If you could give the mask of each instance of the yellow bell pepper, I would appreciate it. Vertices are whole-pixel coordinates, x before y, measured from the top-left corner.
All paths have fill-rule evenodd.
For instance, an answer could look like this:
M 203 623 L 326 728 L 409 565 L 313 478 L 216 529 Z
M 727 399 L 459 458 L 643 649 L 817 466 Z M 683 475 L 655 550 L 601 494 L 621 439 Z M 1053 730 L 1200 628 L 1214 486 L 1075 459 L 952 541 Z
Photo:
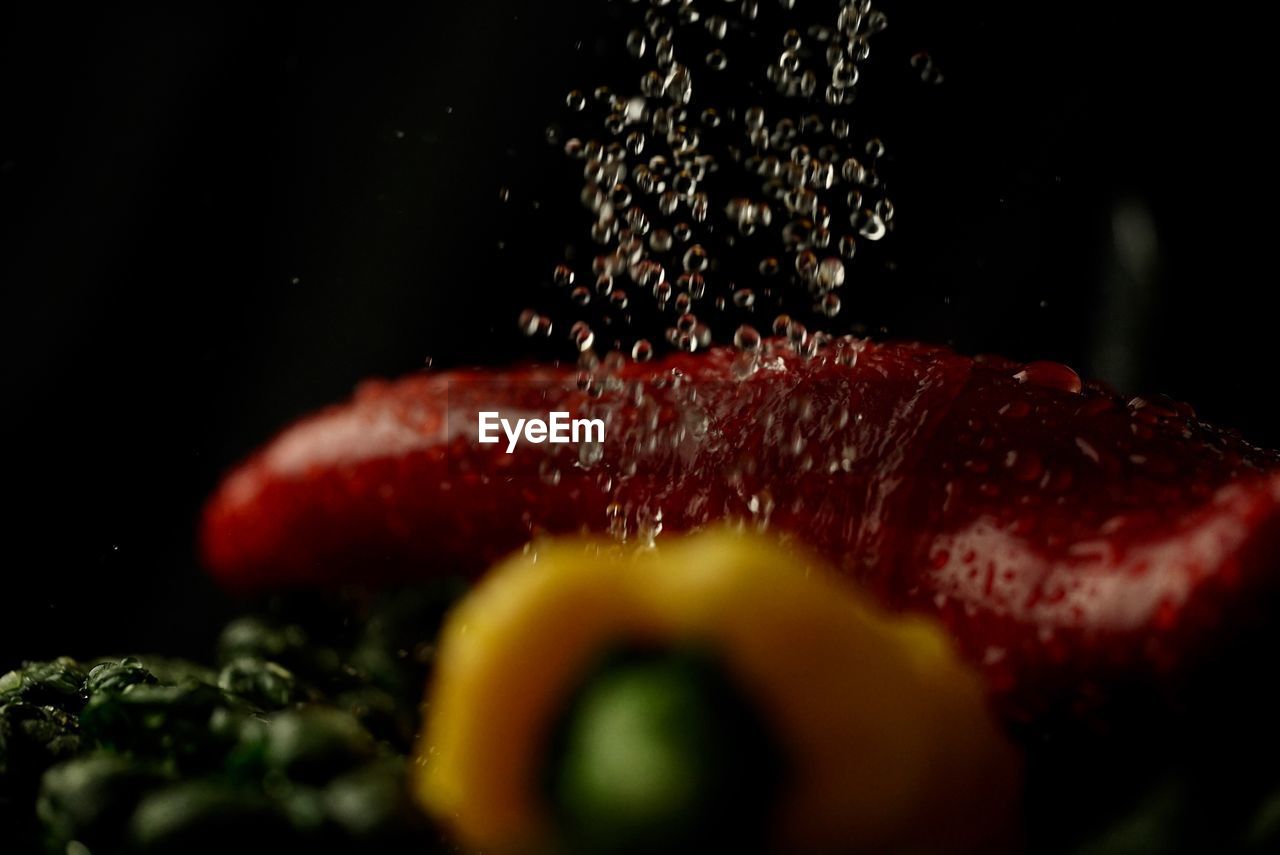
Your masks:
M 987 713 L 982 684 L 957 656 L 939 627 L 924 618 L 886 614 L 812 556 L 764 537 L 717 530 L 639 550 L 592 538 L 543 542 L 498 567 L 450 614 L 441 635 L 437 672 L 429 689 L 426 728 L 420 740 L 415 788 L 423 803 L 469 846 L 490 851 L 530 851 L 554 839 L 555 829 L 539 781 L 549 735 L 587 670 L 606 648 L 621 642 L 657 647 L 695 646 L 712 651 L 773 732 L 788 769 L 772 837 L 777 851 L 963 851 L 1009 832 L 1020 762 Z

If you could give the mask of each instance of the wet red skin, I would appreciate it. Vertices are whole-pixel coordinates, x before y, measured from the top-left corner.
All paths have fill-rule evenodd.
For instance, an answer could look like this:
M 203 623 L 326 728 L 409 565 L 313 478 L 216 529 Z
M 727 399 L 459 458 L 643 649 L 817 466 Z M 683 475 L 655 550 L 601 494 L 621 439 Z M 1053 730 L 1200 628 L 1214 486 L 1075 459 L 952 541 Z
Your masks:
M 763 525 L 814 547 L 888 605 L 940 616 L 984 675 L 1005 716 L 1014 721 L 1104 695 L 1109 679 L 1174 674 L 1252 594 L 1269 585 L 1280 549 L 1280 457 L 1198 421 L 1184 404 L 1122 400 L 1055 364 L 964 357 L 936 346 L 845 341 L 807 360 L 772 342 L 747 377 L 741 355 L 722 349 L 621 368 L 615 387 L 582 392 L 577 368 L 427 374 L 362 386 L 352 402 L 325 410 L 294 425 L 230 475 L 208 505 L 202 534 L 206 563 L 225 585 L 239 590 L 336 583 L 379 584 L 459 572 L 474 574 L 539 533 L 599 531 L 644 538 L 660 532 L 686 530 L 727 519 Z M 594 463 L 575 446 L 477 444 L 476 411 L 541 414 L 553 409 L 607 418 L 606 442 Z

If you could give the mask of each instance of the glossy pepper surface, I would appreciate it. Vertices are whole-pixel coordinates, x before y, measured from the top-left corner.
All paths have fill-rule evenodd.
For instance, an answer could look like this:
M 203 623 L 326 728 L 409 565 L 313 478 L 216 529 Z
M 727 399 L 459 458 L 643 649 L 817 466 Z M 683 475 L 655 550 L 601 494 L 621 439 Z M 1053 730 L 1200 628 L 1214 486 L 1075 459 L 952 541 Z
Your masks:
M 891 608 L 932 612 L 948 626 L 1011 717 L 1023 719 L 1088 696 L 1105 697 L 1110 680 L 1175 673 L 1273 581 L 1280 544 L 1280 457 L 1198 420 L 1188 406 L 1161 399 L 1124 400 L 1059 365 L 960 356 L 947 349 L 912 343 L 879 344 L 845 338 L 809 356 L 772 341 L 754 356 L 723 349 L 595 371 L 548 367 L 427 374 L 363 386 L 352 401 L 299 421 L 229 476 L 207 507 L 203 539 L 206 561 L 220 580 L 234 588 L 387 581 L 448 572 L 475 572 L 538 535 L 588 530 L 644 541 L 726 520 L 797 537 Z M 606 420 L 602 445 L 481 444 L 476 438 L 478 411 L 544 415 L 553 409 Z

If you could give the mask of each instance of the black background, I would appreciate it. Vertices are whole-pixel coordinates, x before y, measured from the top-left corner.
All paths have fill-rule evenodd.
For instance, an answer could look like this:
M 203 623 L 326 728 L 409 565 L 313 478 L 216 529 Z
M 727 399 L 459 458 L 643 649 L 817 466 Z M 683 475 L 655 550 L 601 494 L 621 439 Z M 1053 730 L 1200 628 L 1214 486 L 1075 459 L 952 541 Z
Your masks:
M 562 119 L 564 91 L 637 76 L 620 46 L 637 10 L 621 2 L 422 3 L 411 9 L 196 6 L 158 11 L 21 4 L 0 25 L 0 260 L 4 470 L 0 666 L 26 657 L 149 649 L 201 653 L 218 621 L 233 607 L 199 575 L 191 536 L 200 504 L 226 467 L 297 415 L 346 395 L 360 378 L 470 362 L 502 363 L 529 352 L 512 318 L 537 290 L 582 217 L 571 170 L 543 138 L 548 122 Z M 885 138 L 898 224 L 887 249 L 898 269 L 856 280 L 844 314 L 890 335 L 950 341 L 963 350 L 1060 359 L 1129 391 L 1159 391 L 1194 402 L 1204 418 L 1238 427 L 1261 444 L 1280 444 L 1280 411 L 1272 400 L 1276 309 L 1272 50 L 1255 43 L 1265 30 L 1243 3 L 1190 14 L 1166 4 L 943 3 L 884 0 L 890 23 L 866 69 L 855 121 Z M 1156 265 L 1135 277 L 1116 241 L 1115 219 L 1155 228 Z M 928 49 L 947 80 L 925 87 L 907 57 Z

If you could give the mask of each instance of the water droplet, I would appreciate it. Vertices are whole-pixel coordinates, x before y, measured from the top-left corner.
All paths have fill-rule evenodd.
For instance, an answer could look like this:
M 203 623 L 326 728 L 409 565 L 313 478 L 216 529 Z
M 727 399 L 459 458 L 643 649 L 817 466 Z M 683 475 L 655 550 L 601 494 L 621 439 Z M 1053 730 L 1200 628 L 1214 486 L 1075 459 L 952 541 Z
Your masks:
M 664 93 L 674 104 L 688 104 L 692 98 L 692 76 L 688 69 L 678 63 L 672 63 L 667 76 L 663 81 Z
M 944 77 L 935 65 L 930 55 L 926 52 L 921 51 L 911 55 L 910 62 L 911 67 L 917 71 L 922 82 L 935 85 L 943 82 Z
M 632 93 L 603 87 L 569 92 L 565 100 L 571 111 L 590 111 L 598 132 L 565 142 L 564 151 L 582 171 L 581 200 L 592 214 L 584 224 L 581 240 L 564 248 L 568 274 L 555 277 L 572 303 L 582 320 L 597 293 L 605 304 L 603 315 L 584 319 L 612 327 L 611 346 L 627 348 L 613 337 L 634 323 L 651 323 L 648 311 L 634 321 L 618 277 L 626 276 L 662 309 L 676 311 L 669 341 L 685 351 L 711 345 L 710 327 L 690 316 L 695 302 L 717 312 L 761 311 L 766 318 L 783 309 L 795 311 L 806 296 L 815 316 L 834 316 L 842 301 L 833 294 L 845 285 L 859 240 L 880 240 L 893 228 L 894 206 L 884 195 L 874 168 L 884 153 L 880 139 L 853 138 L 849 113 L 822 107 L 823 87 L 831 104 L 851 105 L 872 31 L 885 23 L 868 0 L 841 0 L 831 19 L 764 32 L 710 7 L 714 0 L 635 0 L 634 18 L 644 22 L 626 34 L 627 52 L 650 62 L 632 78 L 640 87 Z M 743 75 L 742 93 L 766 84 L 782 96 L 771 104 L 768 118 L 762 105 L 701 104 L 690 110 L 695 74 L 679 60 L 700 55 L 711 69 L 724 68 L 731 38 L 759 43 L 781 37 L 773 60 L 736 70 L 725 86 Z M 733 279 L 747 274 L 720 261 L 721 251 L 757 258 L 760 278 L 740 285 L 726 279 L 710 291 L 702 273 L 722 266 Z M 800 354 L 810 355 L 832 337 L 790 322 L 780 330 Z M 727 0 L 750 22 L 759 13 L 757 0 Z M 582 259 L 591 258 L 592 279 L 582 286 L 571 278 Z M 849 219 L 848 233 L 831 232 L 833 214 Z M 933 63 L 922 51 L 910 59 L 917 73 Z M 733 185 L 731 175 L 759 175 L 759 181 Z M 668 281 L 664 265 L 680 267 L 680 275 Z M 730 190 L 711 204 L 710 188 Z
M 856 85 L 859 78 L 859 71 L 856 63 L 840 57 L 832 68 L 831 86 L 840 93 L 842 100 L 844 96 L 843 91 Z
M 622 108 L 622 112 L 626 121 L 631 124 L 636 124 L 644 121 L 646 118 L 648 107 L 646 99 L 640 96 L 636 96 L 627 100 Z
M 654 53 L 655 59 L 659 66 L 665 67 L 672 64 L 674 56 L 674 48 L 669 36 L 665 35 L 657 38 L 654 47 Z
M 699 244 L 694 244 L 685 253 L 683 257 L 683 265 L 686 271 L 695 272 L 701 272 L 707 268 L 709 261 L 707 251 Z
M 631 345 L 631 358 L 637 362 L 647 362 L 653 358 L 653 344 L 649 344 L 649 339 L 640 338 L 636 343 Z
M 704 296 L 706 288 L 704 277 L 699 273 L 684 273 L 677 279 L 677 284 L 681 287 L 694 299 L 700 299 Z
M 809 250 L 803 250 L 796 255 L 794 263 L 796 272 L 803 280 L 808 281 L 813 280 L 817 272 L 819 263 L 816 254 Z
M 645 34 L 641 30 L 637 29 L 631 31 L 628 35 L 626 41 L 626 47 L 629 53 L 634 57 L 638 58 L 643 57 L 646 51 L 647 45 Z
M 640 86 L 641 90 L 646 96 L 653 97 L 660 97 L 663 93 L 664 82 L 661 74 L 655 70 L 650 70 L 642 76 Z
M 574 282 L 575 276 L 574 271 L 567 265 L 561 264 L 556 267 L 553 272 L 553 280 L 555 284 L 562 287 L 566 287 L 570 285 Z
M 636 341 L 632 348 L 631 354 L 633 359 L 639 362 L 647 362 L 651 360 L 654 354 L 654 350 L 652 345 L 647 339 L 641 339 Z
M 613 186 L 610 198 L 610 203 L 616 208 L 624 208 L 630 205 L 632 200 L 631 192 L 628 186 L 623 183 L 618 183 Z
M 1021 418 L 1030 414 L 1032 408 L 1028 402 L 1023 400 L 1014 400 L 1001 406 L 997 412 L 1001 415 L 1013 418 Z
M 1039 479 L 1043 473 L 1044 469 L 1041 457 L 1033 450 L 1014 451 L 1007 452 L 1005 463 L 1006 468 L 1010 469 L 1015 479 L 1022 482 L 1030 482 Z
M 685 197 L 692 196 L 697 190 L 699 177 L 689 170 L 682 170 L 673 178 L 672 185 L 672 189 L 678 194 Z
M 571 327 L 570 334 L 570 339 L 575 345 L 579 351 L 585 351 L 589 350 L 594 342 L 594 334 L 590 326 L 585 321 L 578 321 Z
M 1049 361 L 1036 361 L 1028 364 L 1013 376 L 1021 383 L 1052 389 L 1073 394 L 1081 393 L 1082 388 L 1080 377 L 1069 367 L 1060 363 Z
M 841 176 L 847 182 L 855 184 L 860 184 L 866 179 L 866 171 L 861 162 L 854 158 L 847 158 L 841 166 Z
M 887 228 L 882 218 L 872 210 L 863 208 L 855 218 L 861 222 L 858 229 L 860 235 L 872 241 L 877 241 L 883 238 L 887 232 Z
M 637 206 L 633 206 L 626 210 L 624 217 L 627 226 L 634 235 L 641 236 L 647 234 L 650 228 L 650 222 L 642 209 Z
M 694 197 L 691 203 L 690 210 L 694 220 L 697 222 L 704 222 L 708 215 L 710 209 L 709 198 L 706 193 L 697 193 Z
M 734 344 L 738 349 L 751 352 L 758 351 L 762 343 L 762 338 L 757 330 L 753 327 L 749 325 L 742 325 L 737 328 L 734 335 Z
M 815 277 L 816 284 L 823 290 L 832 290 L 843 285 L 846 273 L 844 264 L 838 257 L 830 256 L 823 259 L 818 265 Z

